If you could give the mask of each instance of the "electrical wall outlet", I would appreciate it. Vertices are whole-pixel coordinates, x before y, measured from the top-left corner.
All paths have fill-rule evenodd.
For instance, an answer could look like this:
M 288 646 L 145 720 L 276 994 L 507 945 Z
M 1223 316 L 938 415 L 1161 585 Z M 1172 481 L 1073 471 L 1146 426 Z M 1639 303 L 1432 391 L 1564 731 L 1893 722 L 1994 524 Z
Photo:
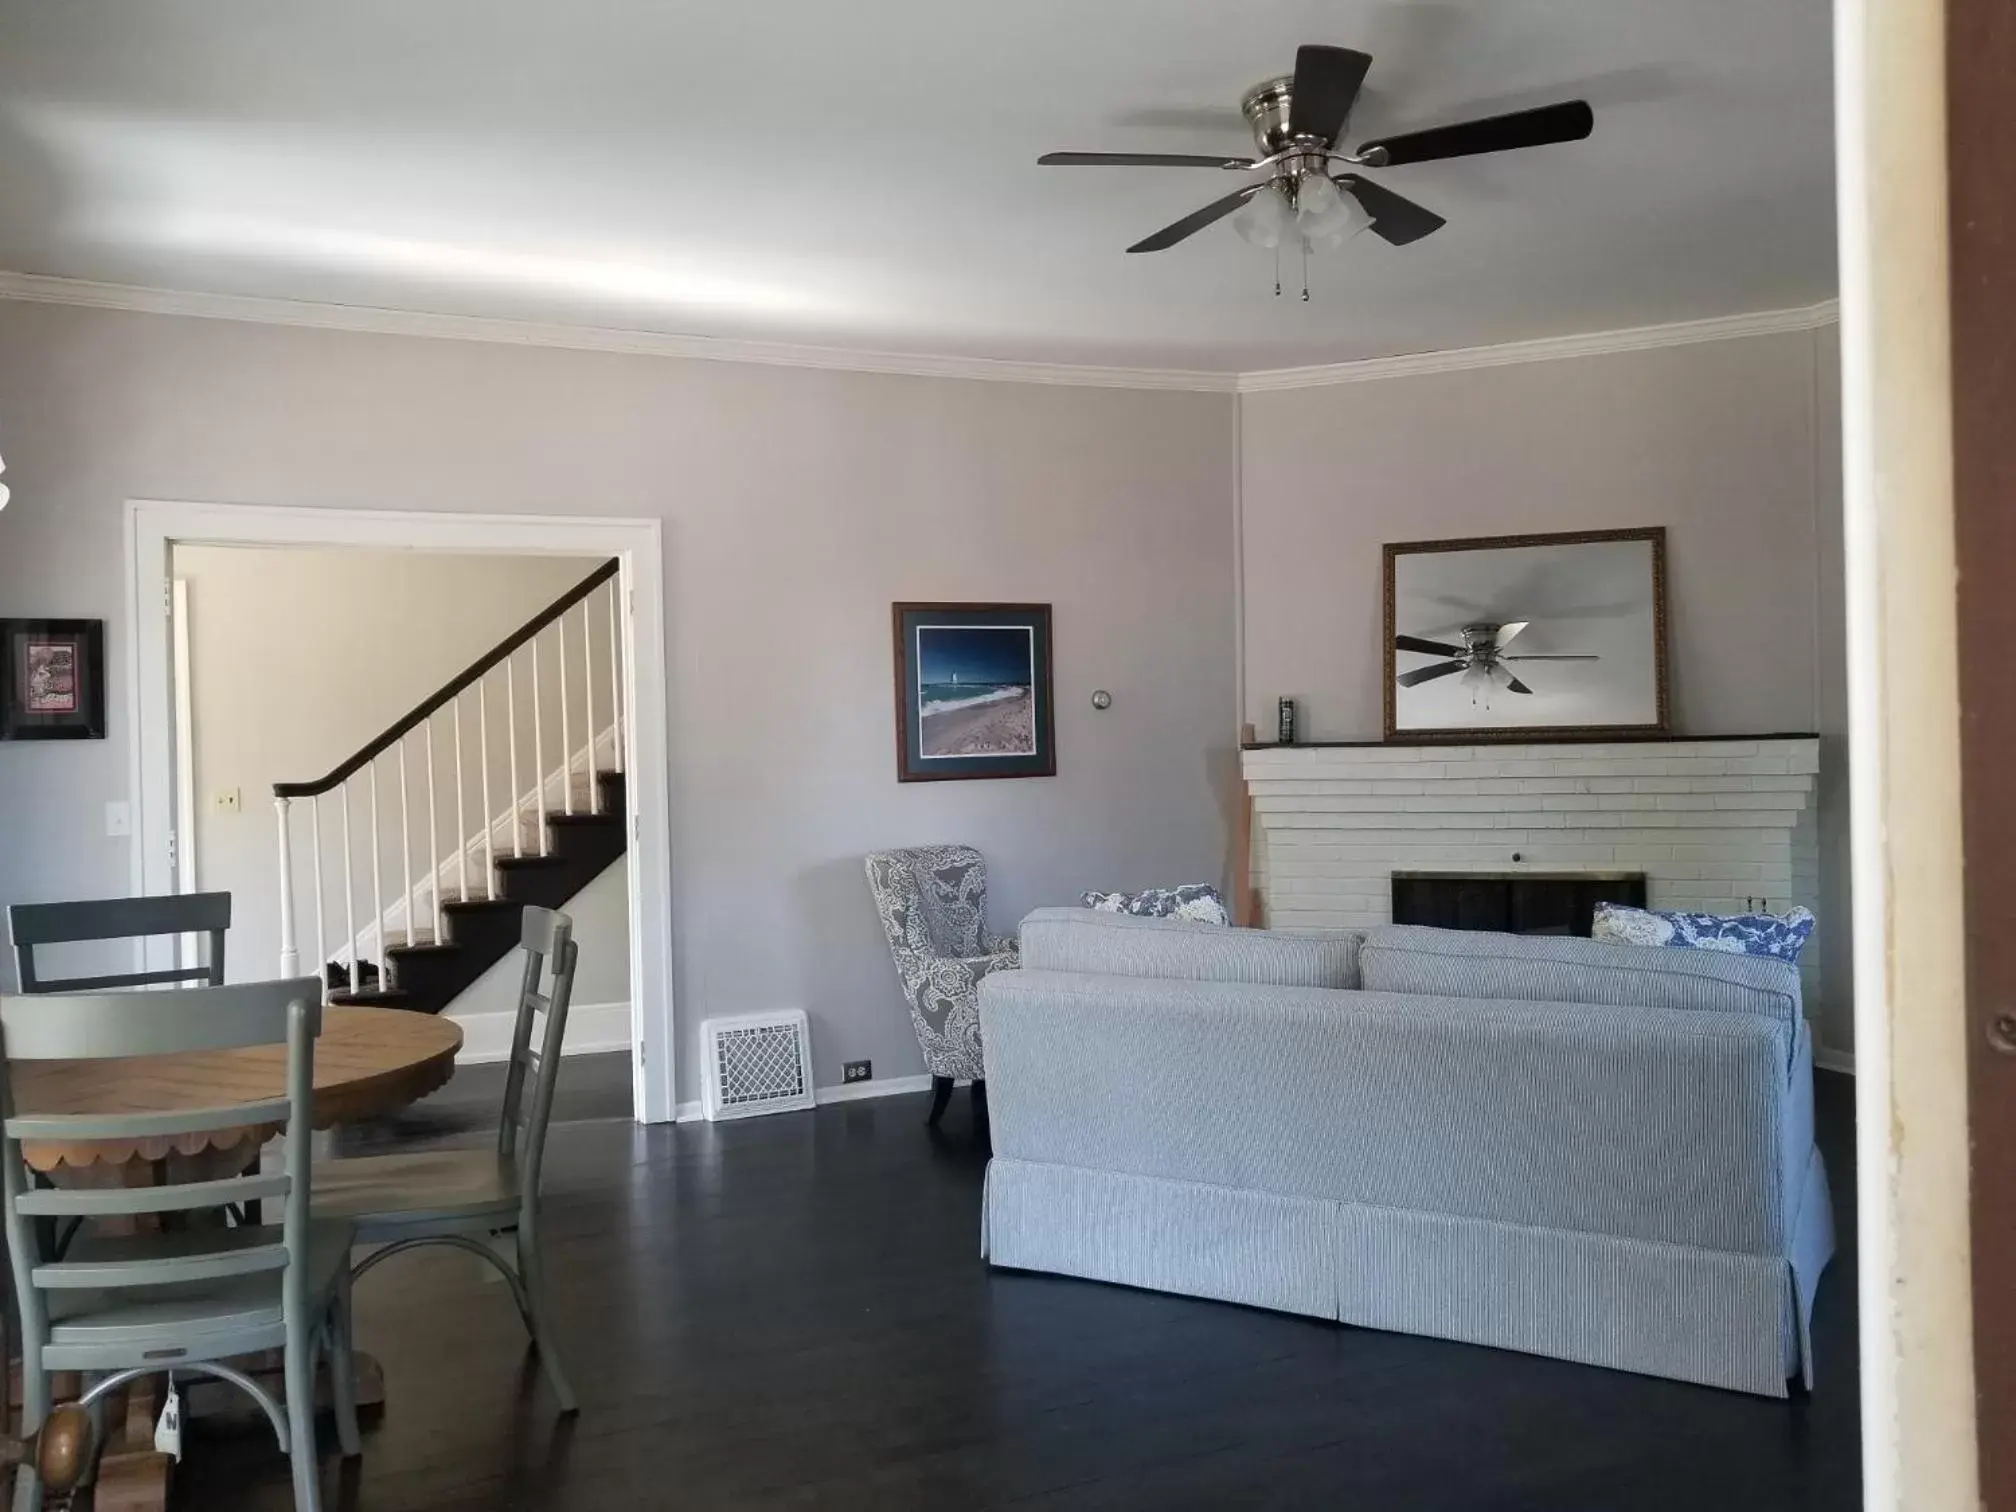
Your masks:
M 843 1084 L 867 1081 L 872 1078 L 872 1060 L 858 1060 L 843 1063 Z

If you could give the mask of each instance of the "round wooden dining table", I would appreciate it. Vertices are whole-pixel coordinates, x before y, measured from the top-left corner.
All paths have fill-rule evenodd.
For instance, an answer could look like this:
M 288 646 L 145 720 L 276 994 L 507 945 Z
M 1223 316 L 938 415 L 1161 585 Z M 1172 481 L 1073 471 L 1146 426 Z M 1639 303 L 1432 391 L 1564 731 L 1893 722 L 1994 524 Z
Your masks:
M 25 1115 L 167 1112 L 255 1103 L 285 1096 L 286 1046 L 276 1045 L 125 1059 L 18 1061 L 11 1068 L 15 1112 Z M 324 1009 L 322 1030 L 315 1047 L 313 1124 L 318 1129 L 391 1113 L 435 1091 L 450 1079 L 463 1038 L 460 1024 L 446 1017 L 394 1009 L 334 1005 Z M 219 1164 L 244 1163 L 249 1151 L 281 1133 L 280 1124 L 230 1127 L 181 1135 L 117 1140 L 23 1141 L 24 1158 L 37 1172 L 82 1175 L 92 1166 L 102 1181 L 113 1170 L 136 1168 L 128 1184 L 143 1184 L 156 1163 L 175 1156 L 217 1158 Z

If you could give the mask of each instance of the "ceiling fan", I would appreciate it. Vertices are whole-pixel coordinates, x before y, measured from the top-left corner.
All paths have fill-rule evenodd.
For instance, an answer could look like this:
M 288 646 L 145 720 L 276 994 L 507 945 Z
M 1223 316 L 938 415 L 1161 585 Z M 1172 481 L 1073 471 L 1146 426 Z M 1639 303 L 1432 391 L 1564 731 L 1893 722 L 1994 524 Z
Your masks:
M 1499 625 L 1480 623 L 1462 627 L 1463 646 L 1407 635 L 1395 635 L 1395 649 L 1451 658 L 1398 675 L 1397 684 L 1409 688 L 1458 673 L 1472 689 L 1502 687 L 1513 694 L 1530 694 L 1534 691 L 1503 663 L 1514 661 L 1540 661 L 1571 662 L 1600 660 L 1596 654 L 1547 654 L 1507 655 L 1505 647 L 1531 623 L 1519 620 Z
M 1331 163 L 1374 169 L 1578 140 L 1591 135 L 1594 114 L 1586 101 L 1576 100 L 1364 142 L 1354 153 L 1341 150 L 1340 139 L 1373 59 L 1367 54 L 1336 46 L 1306 45 L 1298 47 L 1294 74 L 1268 80 L 1248 92 L 1241 104 L 1261 155 L 1256 158 L 1152 153 L 1052 152 L 1037 159 L 1041 165 L 1199 167 L 1266 175 L 1178 220 L 1127 248 L 1129 254 L 1166 250 L 1227 215 L 1238 212 L 1234 228 L 1256 245 L 1277 248 L 1294 232 L 1303 249 L 1327 250 L 1364 228 L 1397 247 L 1417 241 L 1446 224 L 1441 216 L 1357 173 L 1331 174 Z

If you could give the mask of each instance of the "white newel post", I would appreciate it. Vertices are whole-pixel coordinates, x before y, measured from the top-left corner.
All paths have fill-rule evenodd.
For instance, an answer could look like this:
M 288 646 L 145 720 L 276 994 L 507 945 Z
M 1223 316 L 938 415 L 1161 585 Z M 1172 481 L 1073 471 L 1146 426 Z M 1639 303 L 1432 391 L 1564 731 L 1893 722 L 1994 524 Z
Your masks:
M 280 886 L 279 890 L 280 932 L 279 974 L 284 980 L 299 976 L 299 960 L 294 913 L 292 878 L 292 856 L 288 798 L 276 796 L 275 803 L 278 837 Z

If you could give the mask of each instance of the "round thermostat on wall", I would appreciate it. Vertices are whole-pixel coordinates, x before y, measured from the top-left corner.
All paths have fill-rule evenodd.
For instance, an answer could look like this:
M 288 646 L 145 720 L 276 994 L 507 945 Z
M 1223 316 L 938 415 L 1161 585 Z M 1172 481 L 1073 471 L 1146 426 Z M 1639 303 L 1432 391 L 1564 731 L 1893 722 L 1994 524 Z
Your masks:
M 1108 691 L 1102 689 L 1093 691 L 1091 697 L 1091 704 L 1097 710 L 1106 710 L 1111 706 L 1112 696 Z

